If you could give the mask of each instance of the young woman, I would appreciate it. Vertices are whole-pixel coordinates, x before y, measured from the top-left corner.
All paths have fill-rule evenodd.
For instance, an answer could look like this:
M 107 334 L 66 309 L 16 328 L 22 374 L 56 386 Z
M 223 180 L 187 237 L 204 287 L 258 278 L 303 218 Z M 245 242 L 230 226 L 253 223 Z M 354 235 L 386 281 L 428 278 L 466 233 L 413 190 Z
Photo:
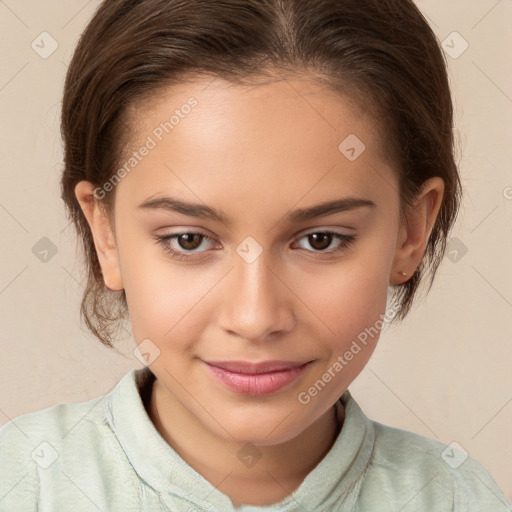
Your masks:
M 369 420 L 347 389 L 369 360 L 384 324 L 405 317 L 422 280 L 433 279 L 458 209 L 461 185 L 453 156 L 452 105 L 444 61 L 436 37 L 410 0 L 107 0 L 101 5 L 80 40 L 67 74 L 62 115 L 65 156 L 62 195 L 83 245 L 89 277 L 81 309 L 88 325 L 101 342 L 112 345 L 117 320 L 128 313 L 139 356 L 148 366 L 128 372 L 111 393 L 85 403 L 59 405 L 20 417 L 0 430 L 0 510 L 5 511 L 343 511 L 510 511 L 501 491 L 481 464 L 436 441 Z

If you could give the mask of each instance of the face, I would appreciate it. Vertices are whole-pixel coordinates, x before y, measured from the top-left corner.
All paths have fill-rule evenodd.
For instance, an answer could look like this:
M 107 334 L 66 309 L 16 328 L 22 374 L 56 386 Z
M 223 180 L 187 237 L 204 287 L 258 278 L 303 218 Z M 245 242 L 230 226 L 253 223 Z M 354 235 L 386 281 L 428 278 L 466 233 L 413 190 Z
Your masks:
M 400 234 L 397 171 L 388 163 L 378 128 L 372 118 L 349 100 L 314 81 L 296 78 L 247 88 L 210 78 L 173 87 L 151 104 L 132 112 L 132 121 L 136 126 L 121 181 L 115 186 L 115 252 L 136 343 L 144 342 L 154 374 L 178 406 L 210 432 L 229 441 L 275 444 L 294 438 L 327 412 L 365 366 L 378 340 Z M 249 378 L 215 370 L 209 363 L 241 361 L 256 363 L 279 360 L 302 368 Z

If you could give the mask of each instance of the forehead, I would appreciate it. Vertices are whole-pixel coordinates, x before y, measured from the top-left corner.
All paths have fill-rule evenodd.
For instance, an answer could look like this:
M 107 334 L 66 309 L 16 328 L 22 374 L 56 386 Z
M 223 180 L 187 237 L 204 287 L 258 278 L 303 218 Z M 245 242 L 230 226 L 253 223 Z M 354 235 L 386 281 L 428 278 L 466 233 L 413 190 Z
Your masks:
M 200 197 L 207 197 L 212 183 L 240 194 L 256 191 L 278 199 L 287 193 L 298 201 L 301 194 L 322 193 L 342 185 L 346 193 L 370 191 L 381 179 L 391 184 L 393 172 L 386 163 L 382 132 L 371 112 L 364 111 L 354 100 L 311 78 L 299 77 L 277 78 L 268 82 L 240 85 L 216 78 L 206 77 L 184 82 L 161 90 L 147 102 L 137 104 L 131 111 L 128 122 L 133 131 L 126 157 L 151 140 L 152 150 L 137 164 L 137 168 L 121 185 L 130 189 L 140 197 L 167 191 L 173 184 Z
M 308 137 L 314 129 L 319 134 L 312 142 L 330 144 L 331 135 L 335 142 L 346 135 L 355 132 L 376 150 L 384 149 L 385 141 L 381 140 L 382 130 L 376 118 L 361 98 L 357 99 L 345 92 L 335 90 L 319 77 L 299 74 L 264 79 L 255 77 L 252 82 L 241 85 L 211 76 L 202 76 L 167 87 L 160 88 L 145 100 L 131 106 L 128 123 L 140 136 L 149 133 L 162 122 L 169 121 L 173 113 L 180 114 L 181 121 L 184 113 L 190 122 L 172 128 L 173 133 L 186 131 L 183 136 L 193 136 L 195 132 L 201 132 L 201 142 L 206 143 L 213 128 L 217 128 L 216 134 L 222 129 L 221 135 L 242 129 L 249 135 L 258 136 L 246 142 L 270 142 L 276 130 L 286 126 L 290 129 L 279 138 Z M 192 99 L 197 100 L 198 106 L 189 114 L 187 104 Z M 204 133 L 203 127 L 211 128 Z M 264 139 L 265 132 L 269 136 Z

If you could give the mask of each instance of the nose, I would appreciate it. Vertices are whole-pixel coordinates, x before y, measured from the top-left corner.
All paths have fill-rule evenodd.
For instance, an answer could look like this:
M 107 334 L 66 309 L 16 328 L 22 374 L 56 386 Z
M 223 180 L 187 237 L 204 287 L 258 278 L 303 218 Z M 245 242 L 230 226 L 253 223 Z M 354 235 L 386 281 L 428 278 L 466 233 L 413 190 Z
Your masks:
M 226 288 L 222 289 L 221 309 L 219 315 L 220 327 L 230 334 L 235 335 L 247 341 L 264 341 L 271 335 L 283 334 L 290 331 L 293 327 L 295 320 L 293 312 L 293 294 L 282 280 L 277 269 L 272 267 L 264 256 L 265 252 L 250 264 L 235 254 L 234 268 L 229 274 Z

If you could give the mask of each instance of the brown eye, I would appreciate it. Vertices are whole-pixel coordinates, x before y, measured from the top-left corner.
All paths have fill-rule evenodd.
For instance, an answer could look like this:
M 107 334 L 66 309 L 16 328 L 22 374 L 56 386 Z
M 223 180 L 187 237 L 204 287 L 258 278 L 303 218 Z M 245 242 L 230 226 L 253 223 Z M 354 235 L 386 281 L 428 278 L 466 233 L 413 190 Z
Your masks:
M 177 241 L 180 247 L 185 250 L 195 250 L 200 246 L 204 237 L 205 236 L 197 233 L 188 233 L 186 234 L 182 234 L 177 237 Z
M 308 240 L 311 246 L 312 247 L 317 250 L 322 251 L 328 248 L 331 243 L 333 238 L 332 234 L 328 233 L 315 233 L 308 235 Z
M 305 249 L 310 253 L 326 256 L 341 252 L 349 248 L 356 240 L 356 235 L 347 235 L 339 233 L 327 231 L 315 232 L 307 234 L 301 237 L 300 241 L 306 241 L 308 247 L 305 247 L 300 244 L 300 248 Z
M 182 233 L 160 236 L 155 237 L 156 242 L 163 247 L 166 252 L 170 253 L 172 257 L 181 261 L 185 261 L 193 258 L 197 258 L 205 255 L 208 248 L 208 244 L 212 245 L 214 240 L 206 235 L 192 232 L 193 233 Z M 206 250 L 203 246 L 206 241 Z

